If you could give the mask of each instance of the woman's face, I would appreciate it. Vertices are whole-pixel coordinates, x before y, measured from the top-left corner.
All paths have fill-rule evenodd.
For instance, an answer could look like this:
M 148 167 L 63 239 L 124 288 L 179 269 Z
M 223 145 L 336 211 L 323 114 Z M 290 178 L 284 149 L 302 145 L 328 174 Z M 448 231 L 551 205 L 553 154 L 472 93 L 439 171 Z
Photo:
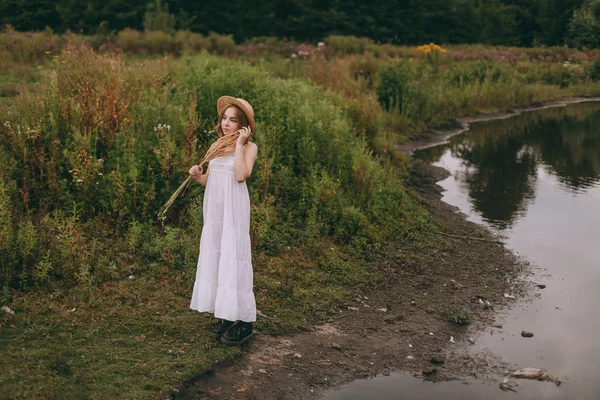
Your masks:
M 231 107 L 227 108 L 222 117 L 221 122 L 221 127 L 225 135 L 233 133 L 241 128 L 237 115 L 237 111 L 235 107 L 231 106 Z

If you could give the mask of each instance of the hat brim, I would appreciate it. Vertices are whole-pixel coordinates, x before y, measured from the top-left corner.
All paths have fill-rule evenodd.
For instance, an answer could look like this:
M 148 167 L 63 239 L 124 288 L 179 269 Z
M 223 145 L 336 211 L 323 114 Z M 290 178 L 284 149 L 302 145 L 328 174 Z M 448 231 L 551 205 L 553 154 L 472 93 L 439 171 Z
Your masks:
M 221 96 L 217 102 L 217 106 L 218 114 L 221 115 L 226 109 L 232 105 L 236 105 L 243 111 L 247 118 L 251 131 L 254 132 L 255 128 L 254 112 L 249 104 L 245 104 L 239 99 L 235 98 L 231 96 Z

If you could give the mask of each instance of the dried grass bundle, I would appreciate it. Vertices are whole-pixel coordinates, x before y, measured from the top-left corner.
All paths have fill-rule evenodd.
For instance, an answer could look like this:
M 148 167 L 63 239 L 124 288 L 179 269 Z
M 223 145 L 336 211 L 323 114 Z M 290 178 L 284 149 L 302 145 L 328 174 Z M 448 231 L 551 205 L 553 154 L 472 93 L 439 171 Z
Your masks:
M 235 132 L 235 133 L 223 136 L 213 143 L 202 160 L 199 165 L 201 166 L 213 159 L 234 153 L 235 145 L 240 132 Z M 174 202 L 177 197 L 184 192 L 192 179 L 191 174 L 171 196 L 166 203 L 162 206 L 157 215 L 159 219 L 164 219 L 168 210 Z

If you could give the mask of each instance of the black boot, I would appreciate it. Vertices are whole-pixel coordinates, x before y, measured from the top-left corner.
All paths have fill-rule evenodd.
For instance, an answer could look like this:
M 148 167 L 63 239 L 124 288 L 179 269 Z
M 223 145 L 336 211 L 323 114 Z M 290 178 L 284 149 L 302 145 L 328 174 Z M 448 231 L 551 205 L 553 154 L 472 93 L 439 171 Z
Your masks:
M 218 340 L 220 339 L 227 330 L 229 328 L 234 324 L 234 322 L 223 319 L 221 319 L 221 321 L 210 329 L 210 336 Z
M 253 326 L 252 322 L 248 322 L 238 321 L 233 325 L 223 334 L 221 338 L 221 342 L 230 345 L 239 345 L 243 343 L 249 339 L 252 335 Z

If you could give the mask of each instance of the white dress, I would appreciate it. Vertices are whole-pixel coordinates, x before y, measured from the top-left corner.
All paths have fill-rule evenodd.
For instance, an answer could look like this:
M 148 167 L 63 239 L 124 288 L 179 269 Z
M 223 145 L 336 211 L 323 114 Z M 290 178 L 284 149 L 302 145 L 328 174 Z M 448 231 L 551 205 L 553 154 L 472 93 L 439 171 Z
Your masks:
M 251 247 L 249 231 L 250 225 L 250 202 L 246 182 L 240 183 L 236 181 L 234 172 L 235 154 L 212 159 L 209 164 L 210 168 L 204 196 L 203 209 L 204 223 L 200 241 L 200 250 L 195 281 L 190 308 L 197 311 L 214 313 L 215 317 L 232 321 L 239 320 L 251 323 L 256 320 L 256 305 L 253 290 L 253 272 L 251 260 Z

